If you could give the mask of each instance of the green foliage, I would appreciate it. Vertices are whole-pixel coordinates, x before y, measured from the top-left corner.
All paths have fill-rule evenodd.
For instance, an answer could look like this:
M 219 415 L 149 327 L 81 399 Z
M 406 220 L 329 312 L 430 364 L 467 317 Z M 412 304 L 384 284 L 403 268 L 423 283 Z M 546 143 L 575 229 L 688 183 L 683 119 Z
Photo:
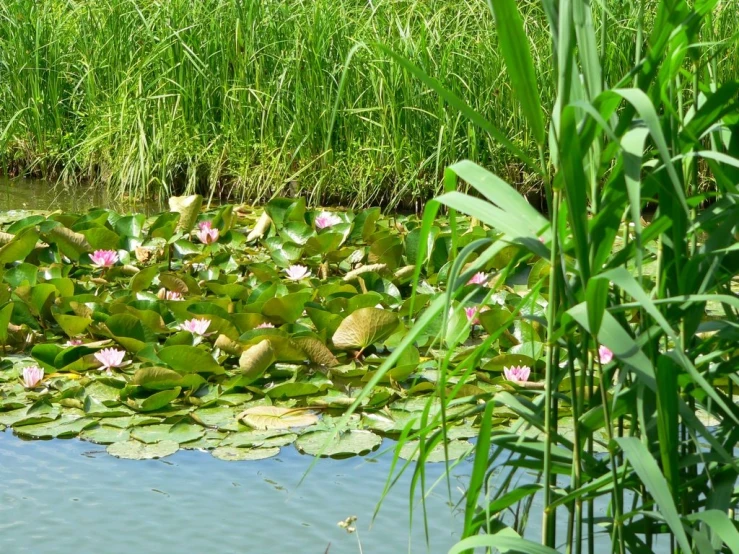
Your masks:
M 445 273 L 446 297 L 436 297 L 380 367 L 354 405 L 359 408 L 407 350 L 430 334 L 437 337 L 437 321 L 453 320 L 457 306 L 475 296 L 467 281 L 487 263 L 511 252 L 488 296 L 505 294 L 506 277 L 523 259 L 534 262 L 527 279 L 529 293 L 517 302 L 478 315 L 488 336 L 459 353 L 454 337 L 445 336 L 449 351 L 436 359 L 435 393 L 428 397 L 420 427 L 409 426 L 401 436 L 397 457 L 412 443 L 424 453 L 449 436 L 460 398 L 479 384 L 479 369 L 500 371 L 504 366 L 524 364 L 542 371 L 541 378 L 481 399 L 476 411 L 481 426 L 465 506 L 464 538 L 452 552 L 471 552 L 477 547 L 516 552 L 595 551 L 598 527 L 608 533 L 613 553 L 654 551 L 656 537 L 667 535 L 673 549 L 684 553 L 736 551 L 736 449 L 739 304 L 737 149 L 737 73 L 719 73 L 717 59 L 736 50 L 738 35 L 718 42 L 714 25 L 729 8 L 715 3 L 658 2 L 654 25 L 644 10 L 635 21 L 633 69 L 623 71 L 609 60 L 623 36 L 614 26 L 608 4 L 542 1 L 548 21 L 557 94 L 537 99 L 541 85 L 530 65 L 525 24 L 529 6 L 507 0 L 491 0 L 507 76 L 519 91 L 516 100 L 531 134 L 530 146 L 500 142 L 526 166 L 533 162 L 519 151 L 537 147 L 548 206 L 547 217 L 540 216 L 505 180 L 467 160 L 446 169 L 445 193 L 427 205 L 419 235 L 413 237 L 416 256 L 415 291 L 425 287 L 421 271 L 440 207 L 471 216 L 500 233 L 498 238 L 450 247 L 452 264 Z M 392 57 L 475 124 L 497 136 L 494 121 L 480 121 L 482 115 L 399 51 Z M 534 493 L 542 492 L 542 544 L 533 541 L 527 523 L 540 520 L 531 511 Z M 423 454 L 415 466 L 411 496 L 419 485 L 427 495 Z M 509 425 L 496 425 L 496 417 L 509 411 L 518 417 Z M 519 477 L 523 468 L 537 471 L 535 485 Z M 542 119 L 549 118 L 549 141 L 541 139 Z M 646 221 L 641 216 L 651 204 L 657 211 Z M 544 348 L 543 361 L 527 357 Z

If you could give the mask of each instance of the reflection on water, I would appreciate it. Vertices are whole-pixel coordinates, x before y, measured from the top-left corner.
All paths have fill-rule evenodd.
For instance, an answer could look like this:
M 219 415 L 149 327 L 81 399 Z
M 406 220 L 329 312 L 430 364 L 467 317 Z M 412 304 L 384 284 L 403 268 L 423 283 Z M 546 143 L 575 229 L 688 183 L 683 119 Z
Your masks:
M 111 458 L 101 446 L 77 440 L 21 441 L 8 431 L 0 432 L 0 553 L 54 553 L 157 554 L 187 552 L 222 554 L 241 553 L 268 554 L 299 553 L 359 554 L 358 537 L 365 554 L 389 554 L 409 552 L 418 553 L 445 553 L 458 539 L 457 531 L 462 528 L 462 516 L 449 503 L 444 482 L 427 499 L 430 545 L 427 551 L 420 511 L 415 514 L 412 532 L 409 538 L 408 472 L 386 499 L 371 529 L 370 522 L 390 469 L 391 455 L 383 454 L 373 463 L 369 457 L 318 461 L 301 485 L 297 485 L 314 459 L 286 446 L 277 458 L 250 462 L 224 462 L 202 452 L 183 451 L 162 460 L 134 461 Z M 453 470 L 452 490 L 457 503 L 472 464 L 464 463 Z M 354 514 L 358 534 L 349 534 L 336 524 Z M 429 464 L 427 482 L 432 483 L 443 473 L 443 464 Z
M 151 213 L 161 208 L 156 202 L 143 202 L 131 203 L 123 202 L 106 193 L 103 188 L 80 185 L 73 186 L 55 185 L 47 181 L 30 179 L 10 179 L 0 176 L 0 214 L 7 216 L 10 211 L 13 219 L 24 217 L 24 212 L 47 211 L 59 210 L 69 212 L 83 213 L 91 208 L 114 208 L 119 211 L 138 211 L 144 213 Z

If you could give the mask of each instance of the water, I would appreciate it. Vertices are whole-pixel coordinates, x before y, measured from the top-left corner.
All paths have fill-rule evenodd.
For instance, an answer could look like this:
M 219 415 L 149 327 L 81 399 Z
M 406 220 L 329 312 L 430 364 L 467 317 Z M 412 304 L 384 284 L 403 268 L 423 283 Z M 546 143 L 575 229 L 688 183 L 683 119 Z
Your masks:
M 100 552 L 105 554 L 190 552 L 279 554 L 290 552 L 350 554 L 360 553 L 356 534 L 349 534 L 336 524 L 351 515 L 359 516 L 356 525 L 364 554 L 409 552 L 409 519 L 408 488 L 410 474 L 402 479 L 386 499 L 371 529 L 371 518 L 389 471 L 391 455 L 340 460 L 319 460 L 300 487 L 298 483 L 314 459 L 286 446 L 276 458 L 247 462 L 225 462 L 199 451 L 183 451 L 162 460 L 132 461 L 110 457 L 101 446 L 77 440 L 22 441 L 7 431 L 0 433 L 0 552 L 9 554 L 86 553 Z M 410 535 L 410 552 L 445 553 L 459 538 L 456 532 L 462 527 L 462 516 L 449 505 L 444 482 L 427 499 L 430 540 L 429 550 L 426 546 L 420 510 Z M 453 491 L 458 501 L 460 486 L 465 483 L 471 464 L 462 464 L 453 470 Z M 427 465 L 430 483 L 442 474 L 444 464 Z
M 8 430 L 0 433 L 0 554 L 99 553 L 109 554 L 190 552 L 279 554 L 289 552 L 341 554 L 359 554 L 358 535 L 363 553 L 446 552 L 458 539 L 463 517 L 450 506 L 444 483 L 427 498 L 430 544 L 427 549 L 420 511 L 416 510 L 414 526 L 409 530 L 409 474 L 403 477 L 385 500 L 373 524 L 372 517 L 390 469 L 391 455 L 318 461 L 301 485 L 297 486 L 314 459 L 286 446 L 276 458 L 246 462 L 224 462 L 202 452 L 182 450 L 164 460 L 132 461 L 110 457 L 101 446 L 77 440 L 21 441 Z M 43 181 L 0 178 L 0 220 L 16 220 L 39 211 L 57 210 L 83 212 L 94 207 L 122 207 L 98 189 L 60 188 Z M 458 501 L 471 466 L 466 462 L 454 470 L 454 502 Z M 336 524 L 350 516 L 358 516 L 357 533 L 349 534 Z M 430 464 L 427 469 L 430 483 L 442 475 L 444 464 Z M 140 211 L 156 211 L 156 204 L 128 207 Z
M 156 202 L 140 202 L 136 203 L 120 202 L 107 194 L 105 190 L 97 187 L 74 186 L 66 187 L 62 185 L 56 186 L 48 181 L 29 179 L 11 179 L 0 176 L 0 222 L 11 220 L 15 220 L 40 211 L 46 212 L 55 210 L 82 213 L 93 207 L 114 207 L 118 210 L 130 210 L 150 213 L 161 208 Z

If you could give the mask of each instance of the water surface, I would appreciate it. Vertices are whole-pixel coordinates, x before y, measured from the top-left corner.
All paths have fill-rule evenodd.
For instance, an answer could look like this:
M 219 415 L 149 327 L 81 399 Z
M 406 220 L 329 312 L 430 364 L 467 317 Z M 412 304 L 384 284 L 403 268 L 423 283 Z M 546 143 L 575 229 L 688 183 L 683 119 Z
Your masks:
M 430 543 L 427 551 L 420 512 L 409 536 L 408 474 L 386 499 L 371 529 L 371 518 L 389 472 L 391 456 L 319 460 L 299 487 L 299 482 L 314 459 L 286 446 L 276 458 L 245 462 L 223 462 L 203 452 L 182 450 L 163 460 L 134 461 L 117 459 L 105 453 L 105 447 L 78 440 L 22 441 L 7 431 L 0 433 L 0 552 L 9 554 L 32 553 L 166 554 L 180 552 L 225 554 L 238 553 L 279 554 L 283 553 L 358 554 L 357 534 L 349 534 L 336 524 L 353 514 L 359 518 L 356 525 L 364 554 L 383 554 L 409 552 L 444 553 L 456 542 L 463 516 L 449 504 L 444 484 L 427 497 Z M 466 480 L 471 464 L 462 464 L 453 470 L 453 492 L 459 500 L 459 488 Z M 443 464 L 430 464 L 427 468 L 430 483 L 443 473 Z

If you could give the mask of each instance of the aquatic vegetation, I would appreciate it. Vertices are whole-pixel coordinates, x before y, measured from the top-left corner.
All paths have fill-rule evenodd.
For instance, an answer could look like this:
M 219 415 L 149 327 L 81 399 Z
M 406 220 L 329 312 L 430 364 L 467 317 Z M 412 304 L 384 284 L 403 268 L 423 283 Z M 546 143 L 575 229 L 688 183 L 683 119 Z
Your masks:
M 438 380 L 435 361 L 451 354 L 464 357 L 466 350 L 494 336 L 489 352 L 480 359 L 476 376 L 448 414 L 456 422 L 446 450 L 456 456 L 469 455 L 478 428 L 477 401 L 513 387 L 503 375 L 504 367 L 521 364 L 532 367 L 532 380 L 541 377 L 544 348 L 542 330 L 514 314 L 540 311 L 525 282 L 533 260 L 519 258 L 512 250 L 485 263 L 485 277 L 496 275 L 503 289 L 467 285 L 470 305 L 459 304 L 401 356 L 367 399 L 358 399 L 364 387 L 398 345 L 426 306 L 445 295 L 452 241 L 467 245 L 499 234 L 466 218 L 439 219 L 419 265 L 414 265 L 421 248 L 421 223 L 415 216 L 382 217 L 379 209 L 340 213 L 317 224 L 324 212 L 307 209 L 304 199 L 275 198 L 260 211 L 229 205 L 203 212 L 201 197 L 172 198 L 170 211 L 149 217 L 98 208 L 83 214 L 54 212 L 8 223 L 0 233 L 0 338 L 6 354 L 0 365 L 0 423 L 24 438 L 78 437 L 107 446 L 112 455 L 139 459 L 166 456 L 182 448 L 206 450 L 222 460 L 249 460 L 273 456 L 290 444 L 305 454 L 343 457 L 371 452 L 386 438 L 423 428 L 425 400 L 434 398 Z M 424 286 L 411 298 L 414 271 L 424 278 Z M 523 274 L 524 284 L 505 286 L 507 275 Z M 345 411 L 356 402 L 359 409 L 342 424 Z M 444 450 L 435 450 L 429 460 L 444 461 Z M 496 420 L 502 425 L 515 415 L 503 412 Z M 419 454 L 411 447 L 403 452 L 411 459 Z
M 425 464 L 433 451 L 450 447 L 455 430 L 449 411 L 479 385 L 479 368 L 501 367 L 514 388 L 478 398 L 479 427 L 474 463 L 466 484 L 462 538 L 450 554 L 477 552 L 580 553 L 588 551 L 713 553 L 739 550 L 736 515 L 739 504 L 737 461 L 739 413 L 736 390 L 739 379 L 739 113 L 737 72 L 722 78 L 716 70 L 716 56 L 735 56 L 739 35 L 716 42 L 712 24 L 728 5 L 677 0 L 655 2 L 653 21 L 644 10 L 630 31 L 636 48 L 628 72 L 606 61 L 615 48 L 608 3 L 496 0 L 487 3 L 496 22 L 497 43 L 518 108 L 526 122 L 525 145 L 427 72 L 434 65 L 413 63 L 403 50 L 379 47 L 403 69 L 460 112 L 460 117 L 489 135 L 543 181 L 547 210 L 541 214 L 517 191 L 517 183 L 465 159 L 445 168 L 445 192 L 426 205 L 421 225 L 412 297 L 425 293 L 426 277 L 419 271 L 437 235 L 436 220 L 443 207 L 452 218 L 463 213 L 500 234 L 463 244 L 454 241 L 465 235 L 452 233 L 449 248 L 452 265 L 445 275 L 446 295 L 433 299 L 367 385 L 360 399 L 366 397 L 439 321 L 476 317 L 470 306 L 483 305 L 476 316 L 486 334 L 446 332 L 440 342 L 448 349 L 436 359 L 436 394 L 424 400 L 428 415 L 421 426 L 400 437 L 397 456 L 411 448 L 418 453 L 416 464 L 397 463 L 387 483 L 389 489 L 403 470 L 414 471 L 410 498 L 429 495 Z M 494 258 L 508 258 L 503 270 L 529 263 L 527 302 L 497 306 L 501 275 L 492 276 L 487 291 L 469 281 L 477 272 L 488 271 Z M 536 73 L 541 52 L 528 47 L 528 11 L 534 4 L 547 16 L 556 96 L 546 98 Z M 520 343 L 507 349 L 508 359 L 487 358 L 496 345 Z M 496 419 L 508 411 L 519 417 L 501 426 Z M 543 350 L 530 349 L 532 334 Z

